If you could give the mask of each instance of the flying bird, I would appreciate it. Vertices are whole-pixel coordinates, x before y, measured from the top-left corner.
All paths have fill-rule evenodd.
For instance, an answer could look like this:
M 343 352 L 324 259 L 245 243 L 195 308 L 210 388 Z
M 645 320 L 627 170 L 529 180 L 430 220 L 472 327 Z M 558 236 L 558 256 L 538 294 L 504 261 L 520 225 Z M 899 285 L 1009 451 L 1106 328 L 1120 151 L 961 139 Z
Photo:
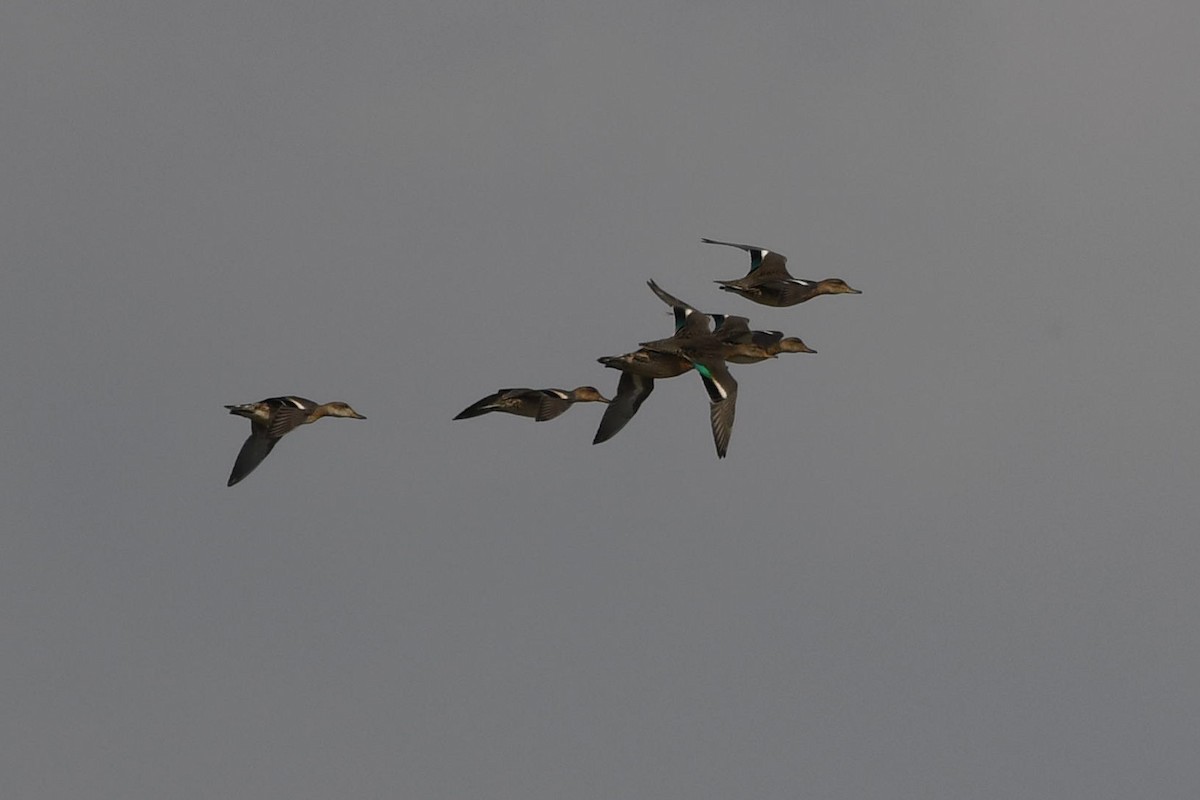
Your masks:
M 515 388 L 501 389 L 471 405 L 455 416 L 455 420 L 470 418 L 493 412 L 502 412 L 532 418 L 536 421 L 546 421 L 559 416 L 577 402 L 596 402 L 611 403 L 592 386 L 583 386 L 570 391 L 552 388 L 544 389 Z
M 250 420 L 252 428 L 238 455 L 226 486 L 232 486 L 244 479 L 264 460 L 282 437 L 300 425 L 311 423 L 325 416 L 359 419 L 367 419 L 347 404 L 339 401 L 321 404 L 301 397 L 290 395 L 265 399 L 256 403 L 225 406 L 231 414 L 241 416 Z
M 701 242 L 738 248 L 748 252 L 751 260 L 750 270 L 744 277 L 736 280 L 716 280 L 722 290 L 733 292 L 759 304 L 777 307 L 793 306 L 820 295 L 831 294 L 862 294 L 860 290 L 853 289 L 841 278 L 828 278 L 821 280 L 797 279 L 789 273 L 786 266 L 787 260 L 782 254 L 755 246 L 702 238 Z
M 653 279 L 646 282 L 656 295 L 674 310 L 676 333 L 670 340 L 674 352 L 664 352 L 646 347 L 625 355 L 597 359 L 606 366 L 622 371 L 616 395 L 604 414 L 592 444 L 604 442 L 616 435 L 632 418 L 653 391 L 655 380 L 675 377 L 693 369 L 693 362 L 685 357 L 683 345 L 692 340 L 711 335 L 722 342 L 721 353 L 725 362 L 747 364 L 760 362 L 784 352 L 816 352 L 797 337 L 784 337 L 780 331 L 750 330 L 747 318 L 701 312 L 663 289 Z M 720 406 L 723 415 L 728 407 L 732 415 L 731 404 Z M 737 386 L 730 375 L 725 385 Z M 731 415 L 728 426 L 718 422 L 723 428 L 732 428 Z M 717 325 L 710 331 L 709 318 Z
M 781 331 L 750 330 L 746 318 L 708 313 L 717 326 L 713 333 L 727 343 L 745 346 L 730 353 L 726 360 L 732 363 L 756 363 L 784 352 L 793 353 L 817 353 L 797 337 L 784 337 Z M 648 285 L 656 295 L 674 310 L 678 328 L 687 315 L 699 312 L 693 307 L 662 289 L 654 280 L 648 280 Z
M 687 359 L 699 374 L 710 400 L 710 421 L 718 458 L 724 458 L 727 451 L 736 409 L 737 384 L 726 365 L 726 356 L 740 350 L 740 346 L 724 342 L 709 330 L 710 322 L 708 315 L 696 312 L 687 316 L 684 326 L 673 337 L 641 343 L 643 349 Z
M 654 381 L 678 376 L 693 369 L 692 362 L 681 356 L 644 349 L 618 356 L 598 358 L 598 362 L 622 372 L 615 397 L 605 411 L 592 444 L 602 443 L 615 436 L 632 418 L 654 389 Z
M 654 380 L 675 377 L 693 369 L 693 362 L 681 355 L 644 348 L 618 356 L 598 358 L 599 363 L 622 372 L 616 396 L 605 412 L 593 441 L 597 445 L 610 439 L 625 427 L 654 389 Z M 710 318 L 660 289 L 653 281 L 648 281 L 649 286 L 673 308 L 675 319 L 675 332 L 672 339 L 677 340 L 710 334 Z

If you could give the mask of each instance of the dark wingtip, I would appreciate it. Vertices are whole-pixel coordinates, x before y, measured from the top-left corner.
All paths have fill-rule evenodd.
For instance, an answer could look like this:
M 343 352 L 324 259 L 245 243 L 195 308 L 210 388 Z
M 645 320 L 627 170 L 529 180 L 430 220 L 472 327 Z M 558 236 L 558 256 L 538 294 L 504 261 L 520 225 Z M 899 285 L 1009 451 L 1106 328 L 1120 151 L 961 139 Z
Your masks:
M 623 429 L 628 420 L 621 421 L 610 419 L 606 409 L 606 414 L 597 430 L 592 442 L 593 446 L 607 441 L 611 439 L 619 432 Z

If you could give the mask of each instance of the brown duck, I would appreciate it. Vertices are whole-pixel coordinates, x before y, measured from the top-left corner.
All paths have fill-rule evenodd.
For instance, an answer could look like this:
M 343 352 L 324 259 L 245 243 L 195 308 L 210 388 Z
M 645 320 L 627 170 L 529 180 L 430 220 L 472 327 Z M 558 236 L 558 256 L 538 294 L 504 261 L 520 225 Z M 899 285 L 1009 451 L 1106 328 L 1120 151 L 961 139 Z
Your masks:
M 577 402 L 596 402 L 611 403 L 592 386 L 583 386 L 570 391 L 552 388 L 544 389 L 514 388 L 502 389 L 474 403 L 455 416 L 455 420 L 470 418 L 493 412 L 502 412 L 532 418 L 536 421 L 546 421 L 559 416 Z
M 225 406 L 231 414 L 241 416 L 251 420 L 252 431 L 240 450 L 226 485 L 232 486 L 244 479 L 263 461 L 282 437 L 300 425 L 311 423 L 325 416 L 359 419 L 366 419 L 347 404 L 339 401 L 319 404 L 305 398 L 290 395 L 270 398 L 254 403 Z
M 787 258 L 781 254 L 760 247 L 702 238 L 701 242 L 739 248 L 750 253 L 751 263 L 750 271 L 742 278 L 730 281 L 716 280 L 722 290 L 733 292 L 762 305 L 781 307 L 797 305 L 820 295 L 835 294 L 862 294 L 860 290 L 853 289 L 841 278 L 828 278 L 821 280 L 797 279 L 789 273 L 786 266 Z

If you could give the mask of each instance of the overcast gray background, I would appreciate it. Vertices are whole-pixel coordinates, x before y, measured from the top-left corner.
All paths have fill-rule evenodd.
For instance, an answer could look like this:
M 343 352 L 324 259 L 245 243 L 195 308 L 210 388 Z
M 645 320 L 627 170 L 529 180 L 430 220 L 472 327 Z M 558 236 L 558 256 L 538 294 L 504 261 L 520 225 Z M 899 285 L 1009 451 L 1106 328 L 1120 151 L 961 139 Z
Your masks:
M 0 577 L 0 783 L 11 798 L 928 798 L 1194 798 L 1200 795 L 1200 444 L 1196 413 L 1200 223 L 1200 6 L 1191 0 L 959 2 L 160 2 L 10 3 L 0 6 L 0 330 L 4 383 Z M 704 393 L 692 375 L 663 383 L 621 436 L 591 447 L 601 407 L 587 404 L 546 425 L 503 415 L 452 423 L 458 410 L 500 386 L 615 387 L 618 375 L 594 361 L 669 332 L 670 317 L 643 284 L 650 277 L 691 303 L 803 337 L 821 353 L 736 370 L 742 393 L 728 460 L 714 457 Z M 291 435 L 243 485 L 224 483 L 249 426 L 221 406 L 286 393 L 351 402 L 368 421 L 327 420 Z M 745 254 L 700 244 L 703 236 L 760 244 L 785 253 L 799 277 L 842 277 L 865 293 L 772 310 L 717 291 L 710 280 L 743 274 Z

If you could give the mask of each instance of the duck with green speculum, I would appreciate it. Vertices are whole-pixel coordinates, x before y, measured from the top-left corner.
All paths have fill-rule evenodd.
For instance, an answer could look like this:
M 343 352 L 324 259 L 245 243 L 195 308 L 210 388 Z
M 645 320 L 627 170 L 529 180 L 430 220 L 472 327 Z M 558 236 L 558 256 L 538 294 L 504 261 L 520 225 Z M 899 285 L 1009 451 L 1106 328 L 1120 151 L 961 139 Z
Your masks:
M 750 330 L 747 318 L 720 314 L 706 314 L 665 291 L 652 279 L 646 282 L 656 295 L 673 310 L 676 324 L 676 334 L 669 340 L 677 343 L 710 335 L 716 337 L 725 345 L 721 349 L 725 362 L 742 364 L 757 363 L 776 356 L 780 353 L 816 352 L 797 337 L 784 337 L 780 331 Z M 629 422 L 652 392 L 655 380 L 675 377 L 693 369 L 693 362 L 678 353 L 662 352 L 644 347 L 637 351 L 620 356 L 599 358 L 600 364 L 623 371 L 613 403 L 606 409 L 592 444 L 604 442 L 616 435 Z M 709 319 L 717 325 L 711 330 Z M 728 382 L 736 385 L 730 375 Z
M 680 357 L 689 361 L 700 376 L 710 400 L 710 420 L 714 441 L 719 459 L 726 456 L 736 409 L 737 384 L 726 365 L 727 356 L 747 353 L 747 345 L 727 343 L 711 332 L 709 316 L 698 312 L 693 312 L 687 316 L 683 327 L 673 337 L 641 343 L 642 348 L 654 352 Z
M 636 351 L 618 356 L 598 358 L 599 363 L 622 372 L 615 397 L 605 412 L 592 443 L 598 444 L 610 439 L 625 427 L 654 389 L 654 381 L 676 377 L 694 369 L 692 362 L 683 356 L 642 348 Z M 681 301 L 667 301 L 672 307 L 675 318 L 675 338 L 710 334 L 707 317 Z M 656 293 L 662 292 L 652 280 L 649 284 Z M 696 320 L 689 324 L 689 316 L 699 314 Z M 663 291 L 659 296 L 676 300 Z

